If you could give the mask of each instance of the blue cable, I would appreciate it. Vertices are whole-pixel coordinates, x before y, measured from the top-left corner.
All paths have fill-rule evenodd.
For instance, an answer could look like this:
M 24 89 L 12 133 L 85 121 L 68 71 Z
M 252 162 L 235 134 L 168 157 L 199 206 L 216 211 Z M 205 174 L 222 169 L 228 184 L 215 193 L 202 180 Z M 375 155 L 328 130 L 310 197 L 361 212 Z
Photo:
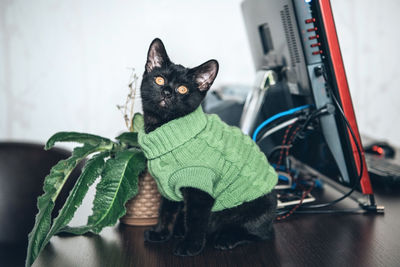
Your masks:
M 274 115 L 263 122 L 257 127 L 253 134 L 252 138 L 255 142 L 258 134 L 264 127 L 273 121 L 281 117 L 285 116 L 290 115 L 298 111 L 311 107 L 311 105 L 305 105 L 298 107 L 279 113 Z

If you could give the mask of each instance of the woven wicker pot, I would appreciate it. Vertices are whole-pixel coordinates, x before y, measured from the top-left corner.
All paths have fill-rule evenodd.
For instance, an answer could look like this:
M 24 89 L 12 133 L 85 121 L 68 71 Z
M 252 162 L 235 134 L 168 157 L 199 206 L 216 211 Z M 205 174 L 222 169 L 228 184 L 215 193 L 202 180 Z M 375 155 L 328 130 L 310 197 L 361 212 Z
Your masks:
M 125 224 L 130 225 L 141 226 L 154 225 L 157 223 L 159 206 L 160 204 L 160 195 L 157 188 L 157 185 L 153 177 L 146 171 L 139 178 L 139 191 L 137 195 L 126 203 L 126 207 L 127 211 L 126 215 L 121 218 L 120 221 Z

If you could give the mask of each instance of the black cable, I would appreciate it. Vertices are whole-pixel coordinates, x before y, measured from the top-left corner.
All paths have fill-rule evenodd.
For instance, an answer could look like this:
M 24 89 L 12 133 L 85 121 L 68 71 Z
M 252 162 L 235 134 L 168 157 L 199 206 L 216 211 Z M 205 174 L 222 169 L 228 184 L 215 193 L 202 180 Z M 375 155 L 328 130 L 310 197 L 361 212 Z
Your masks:
M 328 108 L 324 106 L 320 108 L 316 110 L 315 110 L 305 118 L 304 117 L 304 122 L 300 129 L 296 134 L 294 137 L 292 144 L 289 145 L 291 146 L 283 145 L 279 145 L 272 148 L 267 156 L 268 159 L 272 159 L 272 158 L 276 152 L 283 148 L 291 148 L 295 142 L 297 137 L 303 133 L 311 122 L 318 117 L 323 115 L 327 113 L 329 113 Z M 257 145 L 258 144 L 266 138 L 267 137 L 262 137 L 261 139 L 257 141 Z M 298 120 L 295 124 L 299 124 Z
M 333 201 L 327 203 L 310 205 L 301 206 L 300 208 L 303 209 L 315 209 L 332 206 L 333 205 L 337 203 L 350 196 L 357 188 L 361 181 L 364 169 L 363 160 L 360 146 L 354 132 L 350 125 L 350 124 L 345 115 L 344 112 L 335 96 L 331 88 L 328 86 L 329 89 L 331 93 L 331 95 L 335 105 L 339 111 L 345 122 L 347 127 L 349 130 L 356 146 L 359 155 L 360 167 L 360 171 L 357 179 L 352 187 L 350 191 L 349 191 L 341 197 Z
M 330 112 L 328 107 L 326 105 L 314 111 L 308 116 L 306 120 L 302 126 L 301 130 L 299 131 L 297 135 L 301 134 L 304 130 L 305 131 L 309 124 L 315 119 L 320 116 Z
M 282 124 L 294 118 L 299 118 L 299 120 L 294 123 L 299 123 L 304 120 L 303 126 L 302 124 L 301 128 L 296 135 L 295 138 L 299 135 L 304 131 L 305 131 L 308 126 L 312 121 L 318 117 L 327 113 L 329 113 L 329 108 L 328 110 L 327 106 L 324 106 L 320 108 L 311 112 L 311 113 L 306 116 L 303 114 L 291 117 L 291 118 L 282 121 L 278 124 Z M 276 124 L 273 125 L 265 129 L 262 134 L 258 134 L 262 136 L 262 137 L 261 138 L 257 140 L 257 144 L 261 143 L 264 139 L 268 137 L 269 136 L 263 136 L 263 135 L 271 129 L 278 125 Z
M 348 209 L 338 209 L 320 210 L 297 210 L 292 213 L 297 214 L 325 214 L 342 213 L 346 214 L 351 213 L 364 213 L 369 212 L 364 209 L 360 208 L 352 208 Z M 282 211 L 277 213 L 278 216 L 286 213 L 286 211 Z

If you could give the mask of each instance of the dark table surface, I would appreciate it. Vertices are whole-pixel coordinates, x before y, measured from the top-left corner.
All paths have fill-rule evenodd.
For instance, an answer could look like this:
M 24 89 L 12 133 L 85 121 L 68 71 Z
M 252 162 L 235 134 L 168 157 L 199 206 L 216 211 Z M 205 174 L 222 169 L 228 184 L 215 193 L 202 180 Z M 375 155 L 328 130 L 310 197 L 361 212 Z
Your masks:
M 74 237 L 68 236 L 57 236 L 52 238 L 51 242 L 40 255 L 33 266 L 52 266 L 56 267 L 71 266 L 214 266 L 222 267 L 227 266 L 400 266 L 400 218 L 399 214 L 400 204 L 400 189 L 375 189 L 378 204 L 385 205 L 386 211 L 385 215 L 365 214 L 354 214 L 294 215 L 285 220 L 275 224 L 276 236 L 274 240 L 261 242 L 242 246 L 230 251 L 217 251 L 208 245 L 200 256 L 182 258 L 171 255 L 176 241 L 171 241 L 165 244 L 144 244 L 143 239 L 143 233 L 146 227 L 135 227 L 119 224 L 114 227 L 109 227 L 103 230 L 100 235 L 91 235 Z M 2 256 L 8 256 L 3 266 L 18 266 L 23 264 L 25 250 L 2 246 Z M 331 189 L 325 188 L 322 196 L 327 199 L 333 199 L 340 195 Z M 356 203 L 351 200 L 346 200 L 338 206 L 343 207 L 355 207 Z
M 106 228 L 98 235 L 72 236 L 55 236 L 39 256 L 33 266 L 39 267 L 100 266 L 171 266 L 175 267 L 186 266 L 290 266 L 400 266 L 400 186 L 380 187 L 374 185 L 374 190 L 377 204 L 385 206 L 385 214 L 381 215 L 373 214 L 320 214 L 316 215 L 294 214 L 287 219 L 275 223 L 275 239 L 241 246 L 229 251 L 218 251 L 208 245 L 199 256 L 182 258 L 174 256 L 172 252 L 176 241 L 172 240 L 164 244 L 144 244 L 143 233 L 146 227 L 136 227 L 119 224 L 113 227 Z M 25 261 L 26 243 L 14 244 L 0 242 L 0 266 L 23 266 Z M 322 201 L 327 201 L 335 199 L 341 195 L 332 188 L 326 186 L 322 191 L 313 193 Z M 346 199 L 335 208 L 352 208 L 357 207 L 357 203 L 350 199 Z M 84 216 L 88 215 L 89 209 L 77 216 L 83 216 L 80 221 L 84 222 Z M 29 220 L 19 220 L 16 224 L 22 225 Z

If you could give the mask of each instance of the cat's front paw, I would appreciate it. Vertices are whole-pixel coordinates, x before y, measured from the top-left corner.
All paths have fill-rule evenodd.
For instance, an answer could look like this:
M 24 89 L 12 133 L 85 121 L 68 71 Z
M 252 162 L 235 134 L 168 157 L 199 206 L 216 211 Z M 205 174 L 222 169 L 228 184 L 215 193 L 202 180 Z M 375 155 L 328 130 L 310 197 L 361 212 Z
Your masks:
M 148 242 L 157 243 L 165 242 L 169 240 L 171 236 L 170 232 L 168 229 L 160 230 L 162 231 L 157 231 L 153 229 L 149 229 L 151 230 L 146 230 L 144 233 L 144 240 Z
M 194 241 L 183 240 L 177 244 L 176 248 L 175 249 L 174 254 L 178 256 L 194 256 L 200 254 L 203 249 L 205 245 L 205 238 L 204 240 Z

